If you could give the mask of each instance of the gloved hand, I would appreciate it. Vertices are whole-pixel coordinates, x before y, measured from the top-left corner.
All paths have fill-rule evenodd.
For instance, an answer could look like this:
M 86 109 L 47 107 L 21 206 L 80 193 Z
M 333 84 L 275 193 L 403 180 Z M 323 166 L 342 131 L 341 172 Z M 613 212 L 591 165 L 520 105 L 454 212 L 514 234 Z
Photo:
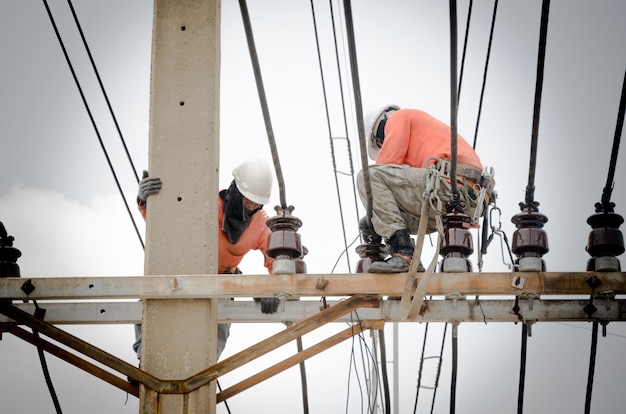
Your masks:
M 266 298 L 260 298 L 261 307 L 262 313 L 267 314 L 271 314 L 276 312 L 278 308 L 278 306 L 280 302 L 279 298 L 273 297 L 270 297 Z
M 161 178 L 155 177 L 148 177 L 148 171 L 144 170 L 142 178 L 140 182 L 139 181 L 138 199 L 145 201 L 149 195 L 153 195 L 159 192 L 162 186 Z

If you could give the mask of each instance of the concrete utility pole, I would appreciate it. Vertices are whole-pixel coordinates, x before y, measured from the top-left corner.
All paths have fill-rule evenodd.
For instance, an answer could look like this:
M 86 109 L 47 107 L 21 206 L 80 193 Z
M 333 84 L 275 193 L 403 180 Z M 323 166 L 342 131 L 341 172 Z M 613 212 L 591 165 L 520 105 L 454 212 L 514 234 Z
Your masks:
M 219 156 L 220 0 L 155 0 L 154 5 L 150 114 L 149 173 L 163 180 L 163 187 L 159 194 L 151 196 L 147 207 L 145 275 L 176 275 L 217 274 L 217 205 Z M 141 369 L 162 379 L 179 379 L 186 378 L 216 363 L 217 330 L 216 323 L 216 299 L 146 299 L 144 303 L 142 319 L 143 329 Z M 162 394 L 140 387 L 140 413 L 216 413 L 215 383 L 212 383 L 188 394 Z M 178 288 L 172 277 L 171 294 Z

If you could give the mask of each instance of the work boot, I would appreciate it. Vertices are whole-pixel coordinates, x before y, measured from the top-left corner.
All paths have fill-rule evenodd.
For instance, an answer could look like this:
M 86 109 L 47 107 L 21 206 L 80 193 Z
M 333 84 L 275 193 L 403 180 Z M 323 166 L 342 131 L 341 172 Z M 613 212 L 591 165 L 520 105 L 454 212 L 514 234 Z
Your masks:
M 404 273 L 408 271 L 410 266 L 411 258 L 406 256 L 401 255 L 396 253 L 384 261 L 373 262 L 370 266 L 368 270 L 369 273 Z
M 391 250 L 391 257 L 387 258 L 384 262 L 373 262 L 367 272 L 374 273 L 403 273 L 408 271 L 411 263 L 414 252 L 413 242 L 407 229 L 402 229 L 395 232 L 389 239 L 387 244 Z M 425 271 L 420 262 L 419 271 Z

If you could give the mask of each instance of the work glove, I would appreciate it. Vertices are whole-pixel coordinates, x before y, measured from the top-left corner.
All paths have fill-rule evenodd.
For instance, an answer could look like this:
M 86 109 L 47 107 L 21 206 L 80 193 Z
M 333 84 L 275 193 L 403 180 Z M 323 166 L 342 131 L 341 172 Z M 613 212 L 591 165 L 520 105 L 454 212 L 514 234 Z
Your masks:
M 270 297 L 266 298 L 260 298 L 261 307 L 262 313 L 267 314 L 271 314 L 276 312 L 278 308 L 278 306 L 280 302 L 279 298 L 273 297 Z
M 162 183 L 160 178 L 156 177 L 148 177 L 148 171 L 144 170 L 142 178 L 139 183 L 138 199 L 145 202 L 148 196 L 158 193 L 162 187 Z

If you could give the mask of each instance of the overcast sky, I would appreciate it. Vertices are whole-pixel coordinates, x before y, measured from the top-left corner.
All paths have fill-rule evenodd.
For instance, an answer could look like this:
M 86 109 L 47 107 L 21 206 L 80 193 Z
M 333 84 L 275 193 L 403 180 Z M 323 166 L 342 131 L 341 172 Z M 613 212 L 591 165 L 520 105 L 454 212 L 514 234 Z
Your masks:
M 0 176 L 0 218 L 22 253 L 19 263 L 23 277 L 143 275 L 143 253 L 42 1 L 0 1 L 0 95 L 2 172 Z M 585 271 L 589 256 L 584 250 L 591 227 L 586 222 L 606 183 L 625 67 L 626 3 L 621 0 L 553 0 L 551 4 L 538 141 L 534 197 L 549 220 L 545 227 L 551 250 L 544 257 L 548 271 Z M 285 183 L 287 202 L 295 207 L 293 214 L 304 222 L 299 232 L 310 253 L 306 258 L 309 273 L 353 272 L 358 257 L 350 246 L 350 265 L 341 255 L 344 244 L 309 1 L 248 1 L 248 5 Z M 389 103 L 426 110 L 446 123 L 450 123 L 449 30 L 448 1 L 372 1 L 358 0 L 352 3 L 363 107 L 367 109 Z M 515 229 L 510 219 L 519 212 L 528 180 L 541 8 L 541 1 L 500 0 L 476 148 L 484 164 L 495 168 L 502 229 L 510 239 Z M 153 1 L 74 0 L 74 6 L 137 171 L 147 168 L 152 13 Z M 237 1 L 222 1 L 220 186 L 228 186 L 236 162 L 253 154 L 272 160 Z M 458 413 L 514 413 L 516 409 L 521 327 L 515 324 L 462 324 L 459 329 Z M 539 323 L 528 341 L 525 412 L 581 412 L 584 404 L 592 324 Z M 140 232 L 145 229 L 134 203 L 137 185 L 65 1 L 53 0 L 49 4 Z M 54 412 L 34 348 L 6 333 L 0 342 L 2 413 Z M 352 345 L 349 341 L 307 363 L 310 412 L 361 412 L 357 380 L 349 368 Z M 50 370 L 64 413 L 137 413 L 138 400 L 49 355 Z M 459 109 L 458 131 L 473 142 L 494 2 L 474 2 Z M 599 340 L 592 409 L 599 413 L 622 413 L 626 402 L 620 374 L 626 367 L 623 353 L 626 331 L 621 323 L 611 323 L 606 337 Z M 272 407 L 272 414 L 300 412 L 299 375 L 295 368 L 229 400 L 232 413 L 250 412 L 257 406 Z M 331 31 L 329 3 L 315 1 L 333 136 L 345 137 Z M 400 324 L 400 413 L 412 412 L 424 324 Z M 132 326 L 63 327 L 67 330 L 135 365 Z M 285 328 L 281 324 L 267 325 L 233 325 L 224 358 Z M 338 176 L 348 243 L 358 236 L 357 215 L 350 179 Z M 626 215 L 626 170 L 623 153 L 618 159 L 613 196 L 617 214 Z M 435 413 L 449 412 L 450 352 L 448 337 Z M 347 92 L 348 132 L 355 169 L 361 169 L 353 100 Z M 485 272 L 507 272 L 497 240 L 485 257 Z M 241 263 L 244 274 L 264 274 L 260 255 L 254 252 Z M 345 141 L 335 140 L 337 169 L 350 171 Z M 462 48 L 468 1 L 458 1 L 459 55 Z M 442 325 L 431 325 L 428 355 L 438 353 Z M 338 35 L 345 40 L 342 6 L 332 2 Z M 420 408 L 428 410 L 432 391 L 420 391 Z M 280 195 L 276 186 L 272 202 L 264 208 L 272 216 Z M 436 367 L 425 365 L 425 382 L 432 380 Z M 341 48 L 341 64 L 344 75 L 348 59 Z M 223 387 L 238 381 L 227 377 L 220 381 Z M 385 332 L 391 347 L 391 323 Z

